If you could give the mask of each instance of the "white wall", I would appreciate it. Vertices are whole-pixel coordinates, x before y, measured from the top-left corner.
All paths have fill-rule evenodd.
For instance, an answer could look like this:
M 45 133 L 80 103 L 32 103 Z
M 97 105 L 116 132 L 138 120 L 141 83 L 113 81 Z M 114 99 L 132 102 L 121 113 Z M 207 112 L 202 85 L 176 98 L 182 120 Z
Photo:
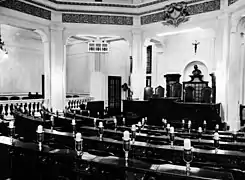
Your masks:
M 208 31 L 195 32 L 173 35 L 162 37 L 163 53 L 159 53 L 155 52 L 155 59 L 153 59 L 157 65 L 156 72 L 157 70 L 157 86 L 160 85 L 165 87 L 165 81 L 164 74 L 178 73 L 182 75 L 180 81 L 181 82 L 190 80 L 189 76 L 194 68 L 188 69 L 189 73 L 188 75 L 184 75 L 184 69 L 190 62 L 195 61 L 200 61 L 204 63 L 208 68 L 208 72 L 205 70 L 202 72 L 204 76 L 203 79 L 209 81 L 209 86 L 211 86 L 211 79 L 209 75 L 215 68 L 214 53 L 213 48 L 213 41 L 212 32 L 207 30 Z M 197 50 L 197 54 L 194 53 L 194 48 L 192 44 L 197 40 L 200 44 Z
M 116 41 L 110 43 L 110 49 L 109 53 L 101 53 L 98 58 L 98 54 L 92 53 L 87 53 L 87 43 L 81 43 L 68 46 L 67 47 L 67 93 L 79 93 L 77 94 L 89 93 L 91 92 L 90 88 L 94 88 L 99 91 L 98 86 L 99 82 L 93 83 L 95 87 L 90 87 L 91 80 L 91 76 L 93 72 L 98 71 L 102 72 L 105 77 L 105 83 L 103 83 L 105 87 L 105 93 L 104 97 L 106 102 L 108 99 L 108 76 L 122 76 L 122 83 L 128 83 L 129 69 L 130 62 L 129 59 L 129 45 L 124 41 Z M 97 60 L 101 63 L 95 62 Z
M 108 76 L 121 76 L 121 85 L 125 83 L 129 84 L 128 83 L 129 73 L 130 70 L 129 47 L 128 43 L 125 41 L 116 41 L 110 43 L 110 52 L 108 53 L 108 57 L 105 64 L 106 64 L 105 71 L 107 75 Z M 108 100 L 108 77 L 106 79 L 106 104 Z M 123 100 L 125 95 L 123 91 L 122 90 L 122 98 Z
M 85 94 L 89 93 L 90 89 L 90 77 L 91 71 L 89 67 L 90 61 L 89 57 L 90 55 L 87 51 L 87 43 L 78 43 L 80 44 L 76 44 L 69 46 L 67 46 L 67 60 L 66 65 L 67 63 L 66 70 L 67 70 L 66 79 L 67 93 L 72 93 Z
M 18 34 L 12 34 L 12 32 L 6 29 L 2 29 L 2 33 L 4 42 L 5 42 L 8 53 L 8 58 L 0 60 L 0 93 L 5 93 L 9 94 L 14 93 L 20 93 L 37 92 L 41 93 L 41 76 L 44 72 L 43 59 L 44 55 L 43 54 L 43 45 L 41 41 L 37 39 L 31 38 L 22 37 L 22 33 Z M 34 32 L 28 31 L 30 35 L 34 33 L 34 36 L 36 36 Z

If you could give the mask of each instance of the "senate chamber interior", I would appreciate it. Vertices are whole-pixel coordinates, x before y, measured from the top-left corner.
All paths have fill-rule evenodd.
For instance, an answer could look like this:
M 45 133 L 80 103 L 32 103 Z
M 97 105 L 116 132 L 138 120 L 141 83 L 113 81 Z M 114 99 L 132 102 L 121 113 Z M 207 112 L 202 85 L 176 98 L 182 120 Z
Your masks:
M 245 4 L 245 0 L 33 0 L 0 0 L 0 180 L 164 180 L 245 180 Z

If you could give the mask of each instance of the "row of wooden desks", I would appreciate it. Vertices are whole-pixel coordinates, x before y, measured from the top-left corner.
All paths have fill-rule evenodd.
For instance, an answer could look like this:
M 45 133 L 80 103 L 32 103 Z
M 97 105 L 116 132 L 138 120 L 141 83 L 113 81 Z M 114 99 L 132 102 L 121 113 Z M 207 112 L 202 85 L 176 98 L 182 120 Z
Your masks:
M 147 142 L 148 141 L 154 141 L 154 143 L 163 144 L 163 141 L 167 143 L 168 144 L 170 144 L 170 139 L 168 135 L 151 135 L 141 132 L 143 133 L 136 133 L 136 140 L 139 141 Z M 245 152 L 245 143 L 241 142 L 229 142 L 221 141 L 219 142 L 220 146 L 220 149 L 227 150 L 239 150 Z M 209 149 L 214 149 L 213 145 L 214 143 L 214 141 L 213 140 L 201 139 L 195 138 L 197 139 L 191 139 L 192 144 L 196 147 Z M 123 134 L 123 129 L 117 128 L 119 129 L 114 130 L 110 129 L 104 129 L 104 136 L 108 137 L 119 138 L 117 137 L 121 138 Z M 98 134 L 98 129 L 93 127 L 85 126 L 83 126 L 78 129 L 82 132 L 86 132 L 96 134 L 94 135 Z M 176 136 L 174 139 L 174 144 L 179 145 L 183 145 L 184 138 L 176 134 Z
M 213 150 L 194 148 L 192 149 L 194 157 L 193 162 L 212 162 L 214 166 L 220 166 L 230 168 L 238 168 L 245 167 L 245 153 L 239 151 L 219 150 L 216 152 L 213 148 Z M 151 144 L 150 142 L 143 142 L 135 141 L 132 145 L 133 150 L 130 155 L 141 158 L 164 159 L 168 161 L 172 161 L 178 163 L 183 163 L 182 157 L 183 155 L 183 146 L 177 146 L 171 147 L 170 145 L 164 144 L 159 145 L 155 144 Z M 102 147 L 102 146 L 96 146 L 99 144 L 103 145 L 103 149 L 104 150 L 119 154 L 122 154 L 122 147 L 123 141 L 121 140 L 109 138 L 104 138 L 101 140 L 96 136 L 91 136 L 83 136 L 86 145 L 92 148 Z M 61 132 L 55 131 L 51 132 L 51 130 L 45 130 L 45 133 L 55 135 L 57 136 L 70 137 L 68 143 L 72 143 L 74 140 L 71 133 Z M 66 140 L 58 140 L 61 142 L 66 143 Z
M 144 126 L 141 130 L 146 133 L 165 134 L 167 133 L 164 127 L 148 125 L 144 125 Z M 179 134 L 183 136 L 192 137 L 197 137 L 198 135 L 198 133 L 196 129 L 191 129 L 191 130 L 190 134 L 187 129 L 175 128 L 175 134 Z M 224 140 L 229 141 L 233 141 L 233 132 L 227 131 L 218 131 L 219 134 L 221 139 Z M 213 139 L 213 134 L 216 132 L 213 130 L 206 130 L 206 131 L 202 133 L 203 138 L 206 139 Z M 71 116 L 74 116 L 79 119 L 87 119 L 91 121 L 90 125 L 91 124 L 93 124 L 94 118 L 77 114 L 71 113 L 67 113 Z M 237 140 L 237 141 L 244 142 L 245 142 L 245 134 L 242 132 L 236 132 Z M 107 119 L 100 119 L 96 118 L 97 122 L 103 122 L 105 125 L 113 123 L 113 118 Z M 125 128 L 125 130 L 130 130 L 131 128 L 132 127 L 122 125 L 122 122 L 120 122 L 118 127 L 121 128 Z
M 15 139 L 11 142 L 10 138 L 4 136 L 0 136 L 0 144 L 10 146 L 10 147 L 20 149 L 32 151 L 42 156 L 49 155 L 50 158 L 57 156 L 65 158 L 70 157 L 76 162 L 76 169 L 75 167 L 74 172 L 80 173 L 79 167 L 80 168 L 85 166 L 80 165 L 84 163 L 89 164 L 89 171 L 95 172 L 102 175 L 104 171 L 109 171 L 118 170 L 126 172 L 126 174 L 129 172 L 134 172 L 134 174 L 143 173 L 149 176 L 155 177 L 157 179 L 163 178 L 170 179 L 203 179 L 207 180 L 209 179 L 232 180 L 233 178 L 232 174 L 227 172 L 221 172 L 210 170 L 203 169 L 199 168 L 191 168 L 190 173 L 187 177 L 186 171 L 184 166 L 173 165 L 165 164 L 161 165 L 144 162 L 134 159 L 130 159 L 127 161 L 123 160 L 125 159 L 114 156 L 108 156 L 104 157 L 95 155 L 85 152 L 83 154 L 81 157 L 77 157 L 75 151 L 70 149 L 54 149 L 46 145 L 43 145 L 41 150 L 38 145 L 34 143 L 28 143 L 19 141 Z M 120 179 L 125 179 L 124 177 Z

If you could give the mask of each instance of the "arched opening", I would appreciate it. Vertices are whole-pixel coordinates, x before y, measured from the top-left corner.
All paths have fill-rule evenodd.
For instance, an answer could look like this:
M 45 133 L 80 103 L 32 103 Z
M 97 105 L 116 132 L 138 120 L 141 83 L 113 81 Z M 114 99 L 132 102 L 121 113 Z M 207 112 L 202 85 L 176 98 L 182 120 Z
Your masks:
M 4 41 L 8 54 L 7 58 L 1 60 L 0 65 L 0 73 L 1 71 L 0 80 L 0 94 L 3 95 L 26 97 L 30 92 L 33 97 L 42 98 L 42 76 L 44 73 L 44 49 L 41 36 L 37 33 L 30 29 L 26 29 L 4 24 L 1 24 L 1 31 L 2 41 Z
M 67 97 L 90 96 L 94 97 L 96 101 L 97 100 L 101 100 L 105 101 L 105 107 L 110 107 L 110 98 L 110 91 L 117 91 L 117 96 L 120 96 L 120 112 L 121 110 L 121 101 L 124 97 L 121 86 L 125 83 L 129 84 L 130 59 L 129 61 L 130 52 L 129 45 L 127 41 L 123 38 L 118 36 L 106 35 L 93 35 L 77 34 L 69 37 L 67 41 L 66 48 L 66 89 Z M 95 47 L 100 44 L 103 49 L 103 44 L 107 44 L 108 50 L 89 50 L 90 45 L 94 43 Z M 116 89 L 110 90 L 111 85 L 109 80 L 110 78 L 115 79 L 119 79 L 116 85 L 118 86 Z
M 204 62 L 197 60 L 195 60 L 190 62 L 184 67 L 183 74 L 183 81 L 189 81 L 190 79 L 190 75 L 192 75 L 192 71 L 194 70 L 194 65 L 197 65 L 199 70 L 202 72 L 204 82 L 205 81 L 209 81 L 210 83 L 210 78 L 208 69 Z

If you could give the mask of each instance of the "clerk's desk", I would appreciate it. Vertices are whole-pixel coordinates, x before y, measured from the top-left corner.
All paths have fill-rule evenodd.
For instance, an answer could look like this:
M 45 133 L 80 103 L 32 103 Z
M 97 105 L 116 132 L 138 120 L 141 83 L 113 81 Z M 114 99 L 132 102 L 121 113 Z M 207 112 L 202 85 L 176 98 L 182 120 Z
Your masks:
M 216 124 L 221 124 L 220 109 L 220 104 L 194 103 L 190 103 L 178 102 L 176 98 L 160 98 L 156 99 L 151 99 L 148 101 L 139 101 L 123 100 L 123 114 L 125 115 L 132 114 L 137 115 L 141 117 L 148 117 L 148 123 L 152 125 L 162 125 L 162 117 L 170 121 L 180 121 L 184 119 L 192 120 L 193 125 L 196 127 L 202 125 L 204 119 L 207 121 L 208 127 L 209 129 L 214 128 Z

